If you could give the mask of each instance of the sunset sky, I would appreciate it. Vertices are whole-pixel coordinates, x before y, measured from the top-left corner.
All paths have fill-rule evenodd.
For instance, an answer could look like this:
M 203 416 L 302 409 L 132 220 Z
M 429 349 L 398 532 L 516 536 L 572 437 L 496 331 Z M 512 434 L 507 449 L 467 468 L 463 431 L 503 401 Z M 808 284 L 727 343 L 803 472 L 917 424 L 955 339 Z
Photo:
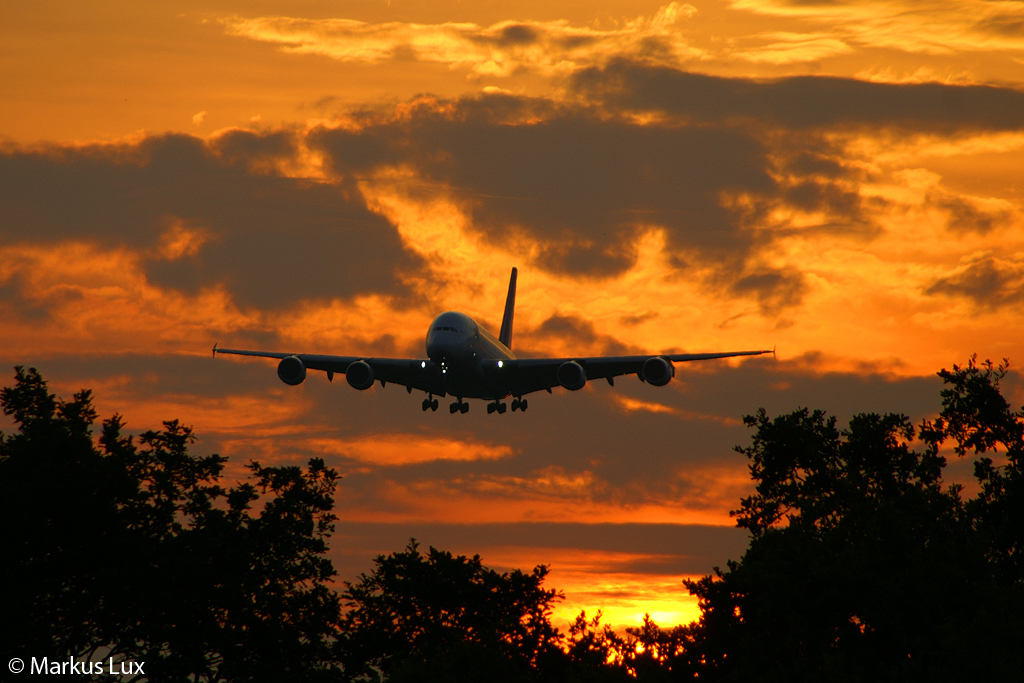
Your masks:
M 36 366 L 61 396 L 92 387 L 101 416 L 121 412 L 134 434 L 176 417 L 197 430 L 196 453 L 229 455 L 233 478 L 250 458 L 277 465 L 322 457 L 344 475 L 337 496 L 338 529 L 331 552 L 342 579 L 355 579 L 376 554 L 400 550 L 410 537 L 506 569 L 551 564 L 550 584 L 567 592 L 558 623 L 584 608 L 619 626 L 635 624 L 649 611 L 662 625 L 690 621 L 698 612 L 680 582 L 741 555 L 747 540 L 727 514 L 751 489 L 745 459 L 731 448 L 750 441 L 741 417 L 763 406 L 773 415 L 810 405 L 847 419 L 858 411 L 900 411 L 917 422 L 939 411 L 937 370 L 978 357 L 1024 364 L 1024 2 L 973 0 L 694 0 L 693 4 L 606 0 L 587 3 L 395 0 L 154 2 L 31 2 L 6 6 L 0 28 L 0 364 L 10 385 L 14 365 Z M 491 415 L 476 401 L 467 415 L 420 411 L 421 396 L 392 386 L 360 392 L 315 372 L 298 388 L 280 383 L 272 361 L 210 357 L 211 346 L 350 355 L 423 357 L 427 323 L 442 310 L 462 310 L 497 333 L 511 266 L 519 266 L 514 351 L 532 356 L 778 348 L 778 357 L 677 365 L 677 381 L 659 389 L 629 378 L 530 396 L 529 412 Z M 952 461 L 948 477 L 967 482 L 971 466 Z M 1006 381 L 1015 406 L 1024 402 L 1020 376 Z

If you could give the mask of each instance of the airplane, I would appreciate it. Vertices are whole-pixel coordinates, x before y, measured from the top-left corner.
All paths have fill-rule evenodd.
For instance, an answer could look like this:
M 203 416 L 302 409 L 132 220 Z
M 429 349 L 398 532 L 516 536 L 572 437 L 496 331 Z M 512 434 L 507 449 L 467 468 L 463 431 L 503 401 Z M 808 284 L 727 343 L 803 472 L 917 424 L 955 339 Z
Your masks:
M 213 355 L 228 354 L 278 359 L 278 376 L 285 383 L 293 386 L 304 382 L 308 370 L 324 371 L 331 382 L 337 373 L 344 373 L 347 381 L 354 389 L 367 390 L 378 380 L 383 388 L 389 382 L 405 387 L 410 394 L 414 388 L 427 393 L 421 409 L 436 411 L 439 404 L 438 397 L 452 396 L 458 399 L 450 404 L 451 414 L 469 412 L 468 398 L 488 400 L 488 414 L 506 412 L 505 399 L 511 396 L 511 411 L 527 411 L 527 394 L 560 386 L 571 391 L 582 389 L 588 380 L 604 379 L 614 387 L 614 377 L 635 373 L 641 381 L 656 386 L 665 386 L 675 375 L 674 363 L 774 353 L 774 349 L 690 354 L 555 358 L 517 358 L 511 349 L 517 275 L 517 269 L 513 266 L 500 331 L 497 338 L 466 314 L 453 311 L 443 312 L 433 320 L 426 334 L 426 359 L 402 359 L 271 352 L 213 348 Z

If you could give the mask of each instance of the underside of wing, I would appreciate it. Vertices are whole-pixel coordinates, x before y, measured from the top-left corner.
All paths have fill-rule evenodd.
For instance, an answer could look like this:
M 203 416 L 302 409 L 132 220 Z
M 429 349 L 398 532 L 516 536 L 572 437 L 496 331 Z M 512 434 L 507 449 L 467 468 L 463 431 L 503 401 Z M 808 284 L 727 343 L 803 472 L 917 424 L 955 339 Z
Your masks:
M 541 390 L 550 390 L 558 385 L 574 391 L 582 388 L 588 380 L 605 379 L 613 384 L 613 378 L 621 375 L 636 374 L 641 380 L 656 386 L 667 384 L 675 374 L 674 363 L 774 353 L 770 350 L 756 350 L 687 354 L 668 354 L 641 356 L 522 359 L 504 362 L 500 370 L 496 370 L 504 375 L 512 395 L 522 395 Z
M 287 384 L 296 385 L 304 381 L 308 370 L 324 371 L 331 381 L 335 374 L 344 374 L 349 384 L 357 389 L 364 390 L 370 388 L 376 380 L 383 384 L 392 383 L 406 387 L 409 391 L 416 389 L 441 396 L 445 395 L 444 387 L 440 370 L 431 360 L 423 359 L 362 358 L 361 357 L 222 349 L 214 347 L 214 354 L 226 354 L 278 359 L 278 377 Z

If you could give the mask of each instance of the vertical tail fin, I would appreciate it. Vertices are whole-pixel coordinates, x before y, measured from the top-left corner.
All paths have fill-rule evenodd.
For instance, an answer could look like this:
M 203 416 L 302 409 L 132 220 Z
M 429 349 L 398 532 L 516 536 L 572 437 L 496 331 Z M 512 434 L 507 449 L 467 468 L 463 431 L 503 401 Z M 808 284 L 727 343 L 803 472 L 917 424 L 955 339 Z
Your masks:
M 517 274 L 517 269 L 513 267 L 511 273 L 508 292 L 499 337 L 499 341 L 504 345 L 511 350 L 512 344 L 513 320 L 514 314 Z

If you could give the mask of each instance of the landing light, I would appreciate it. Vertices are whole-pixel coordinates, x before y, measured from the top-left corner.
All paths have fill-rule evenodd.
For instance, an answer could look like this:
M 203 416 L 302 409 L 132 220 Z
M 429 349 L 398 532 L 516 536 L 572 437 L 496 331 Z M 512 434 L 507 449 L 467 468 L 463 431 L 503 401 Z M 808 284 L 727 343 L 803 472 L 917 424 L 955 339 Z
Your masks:
M 499 360 L 497 364 L 498 369 L 503 367 L 503 361 Z
M 426 365 L 425 361 L 421 361 L 421 368 L 425 369 Z

